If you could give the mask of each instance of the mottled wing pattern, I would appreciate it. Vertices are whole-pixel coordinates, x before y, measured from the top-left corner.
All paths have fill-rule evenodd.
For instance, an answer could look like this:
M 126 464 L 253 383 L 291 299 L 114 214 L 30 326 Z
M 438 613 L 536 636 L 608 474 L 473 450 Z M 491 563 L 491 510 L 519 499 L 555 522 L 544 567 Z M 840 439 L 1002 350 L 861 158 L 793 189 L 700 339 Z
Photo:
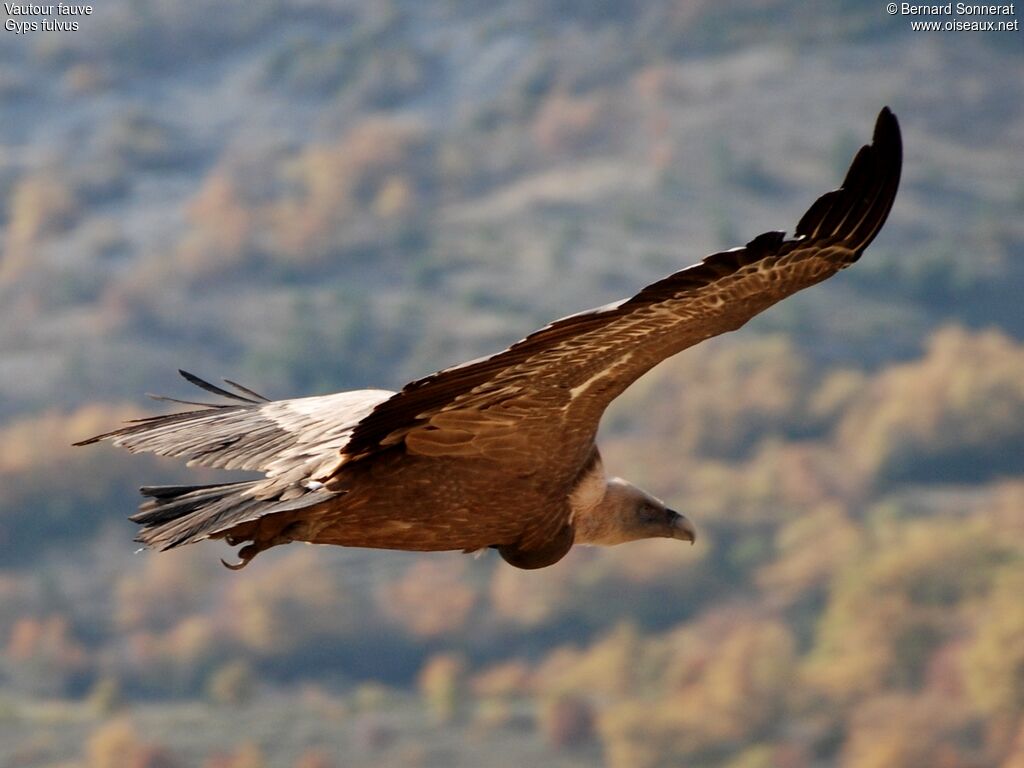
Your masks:
M 800 221 L 791 240 L 781 232 L 764 233 L 744 247 L 709 256 L 701 262 L 648 286 L 630 299 L 558 320 L 495 355 L 448 369 L 411 383 L 372 411 L 356 428 L 344 451 L 356 461 L 402 441 L 411 452 L 435 455 L 483 456 L 500 459 L 527 446 L 543 461 L 554 451 L 567 451 L 565 434 L 578 441 L 590 440 L 607 405 L 636 379 L 660 361 L 707 338 L 739 328 L 758 313 L 793 293 L 823 280 L 856 261 L 877 234 L 890 212 L 900 180 L 902 153 L 900 132 L 895 116 L 886 107 L 877 118 L 872 144 L 860 148 L 841 187 L 819 198 Z

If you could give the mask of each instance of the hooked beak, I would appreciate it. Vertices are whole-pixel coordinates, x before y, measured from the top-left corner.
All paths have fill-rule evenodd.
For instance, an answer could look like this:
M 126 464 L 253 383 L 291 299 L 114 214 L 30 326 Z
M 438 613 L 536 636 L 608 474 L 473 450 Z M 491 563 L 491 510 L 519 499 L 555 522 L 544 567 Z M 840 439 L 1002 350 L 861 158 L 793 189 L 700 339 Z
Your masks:
M 691 546 L 695 542 L 697 534 L 696 529 L 690 521 L 684 516 L 672 510 L 668 510 L 670 514 L 671 538 L 687 541 L 691 542 Z

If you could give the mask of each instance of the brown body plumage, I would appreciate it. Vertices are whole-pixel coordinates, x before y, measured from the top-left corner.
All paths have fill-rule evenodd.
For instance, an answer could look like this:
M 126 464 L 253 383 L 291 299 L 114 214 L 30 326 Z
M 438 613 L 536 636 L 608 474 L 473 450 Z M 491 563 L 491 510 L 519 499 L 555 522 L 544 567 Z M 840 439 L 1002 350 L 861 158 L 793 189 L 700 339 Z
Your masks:
M 705 339 L 739 327 L 772 304 L 853 264 L 875 237 L 889 213 L 899 184 L 902 154 L 898 123 L 886 108 L 876 122 L 873 143 L 858 152 L 841 188 L 819 198 L 798 224 L 792 240 L 779 231 L 763 234 L 742 248 L 716 254 L 647 287 L 628 300 L 558 320 L 498 354 L 413 381 L 399 393 L 371 390 L 272 402 L 230 381 L 231 392 L 183 373 L 191 381 L 225 400 L 181 413 L 149 418 L 84 442 L 108 439 L 131 450 L 188 458 L 190 464 L 262 471 L 265 479 L 212 486 L 142 488 L 148 500 L 133 518 L 143 526 L 140 541 L 164 549 L 211 537 L 248 545 L 240 550 L 241 566 L 265 548 L 292 541 L 410 550 L 475 550 L 493 546 L 514 566 L 533 569 L 557 562 L 574 543 L 611 545 L 648 537 L 695 538 L 690 522 L 627 481 L 606 477 L 594 440 L 602 413 L 612 400 L 657 363 Z

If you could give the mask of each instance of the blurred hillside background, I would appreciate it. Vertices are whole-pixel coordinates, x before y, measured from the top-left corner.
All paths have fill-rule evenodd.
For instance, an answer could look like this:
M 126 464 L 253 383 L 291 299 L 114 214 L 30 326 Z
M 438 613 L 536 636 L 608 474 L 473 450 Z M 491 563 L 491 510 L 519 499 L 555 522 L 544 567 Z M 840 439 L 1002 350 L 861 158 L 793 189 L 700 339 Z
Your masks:
M 102 0 L 77 32 L 0 33 L 0 768 L 607 766 L 611 768 L 1024 767 L 1024 47 L 1020 33 L 916 33 L 875 0 L 804 4 L 793 0 L 244 1 Z M 136 553 L 129 521 L 139 483 L 216 477 L 105 447 L 72 450 L 70 443 L 159 408 L 142 394 L 192 395 L 174 369 L 233 378 L 275 398 L 370 386 L 397 388 L 409 379 L 500 348 L 553 318 L 622 297 L 706 254 L 794 224 L 816 196 L 835 187 L 884 103 L 901 117 L 906 147 L 904 182 L 888 225 L 857 267 L 659 368 L 617 402 L 603 425 L 604 463 L 683 509 L 702 531 L 696 548 L 666 541 L 576 552 L 544 572 L 518 572 L 496 559 L 282 546 L 236 575 L 218 564 L 227 549 L 210 543 L 167 554 Z

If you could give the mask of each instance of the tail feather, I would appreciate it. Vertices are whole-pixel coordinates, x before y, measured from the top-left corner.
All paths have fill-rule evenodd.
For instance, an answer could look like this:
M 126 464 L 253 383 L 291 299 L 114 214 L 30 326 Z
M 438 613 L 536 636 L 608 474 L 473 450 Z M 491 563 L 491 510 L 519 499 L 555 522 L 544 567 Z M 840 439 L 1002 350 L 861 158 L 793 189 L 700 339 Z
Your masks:
M 338 493 L 325 490 L 309 491 L 297 496 L 278 495 L 268 498 L 263 495 L 263 480 L 255 480 L 200 486 L 149 486 L 139 489 L 148 499 L 130 519 L 143 527 L 136 540 L 150 547 L 165 550 L 209 538 L 227 537 L 230 544 L 254 538 L 253 533 L 245 524 L 276 514 L 304 509 L 335 497 Z M 256 541 L 246 549 L 250 551 L 247 561 L 258 552 L 281 541 L 274 540 Z
M 247 493 L 261 481 L 246 481 L 200 486 L 150 486 L 140 489 L 142 494 L 149 498 L 130 519 L 144 527 L 136 539 L 145 544 L 162 550 L 203 539 L 222 531 L 225 524 L 243 520 L 258 508 L 267 506 L 267 502 Z
M 313 478 L 318 471 L 336 466 L 355 424 L 379 403 L 393 395 L 389 392 L 366 390 L 292 400 L 271 401 L 251 389 L 225 378 L 224 383 L 235 391 L 211 383 L 185 371 L 179 371 L 187 381 L 223 401 L 209 402 L 155 396 L 159 399 L 190 406 L 191 410 L 140 418 L 123 427 L 76 443 L 82 445 L 107 440 L 130 451 L 185 458 L 189 464 L 263 472 L 264 478 L 207 485 L 144 486 L 141 490 L 146 499 L 131 519 L 142 527 L 137 540 L 148 546 L 163 550 L 210 538 L 224 538 L 232 545 L 251 540 L 239 553 L 243 563 L 270 546 L 292 540 L 286 530 L 297 521 L 295 513 L 337 497 L 341 491 L 327 489 Z

